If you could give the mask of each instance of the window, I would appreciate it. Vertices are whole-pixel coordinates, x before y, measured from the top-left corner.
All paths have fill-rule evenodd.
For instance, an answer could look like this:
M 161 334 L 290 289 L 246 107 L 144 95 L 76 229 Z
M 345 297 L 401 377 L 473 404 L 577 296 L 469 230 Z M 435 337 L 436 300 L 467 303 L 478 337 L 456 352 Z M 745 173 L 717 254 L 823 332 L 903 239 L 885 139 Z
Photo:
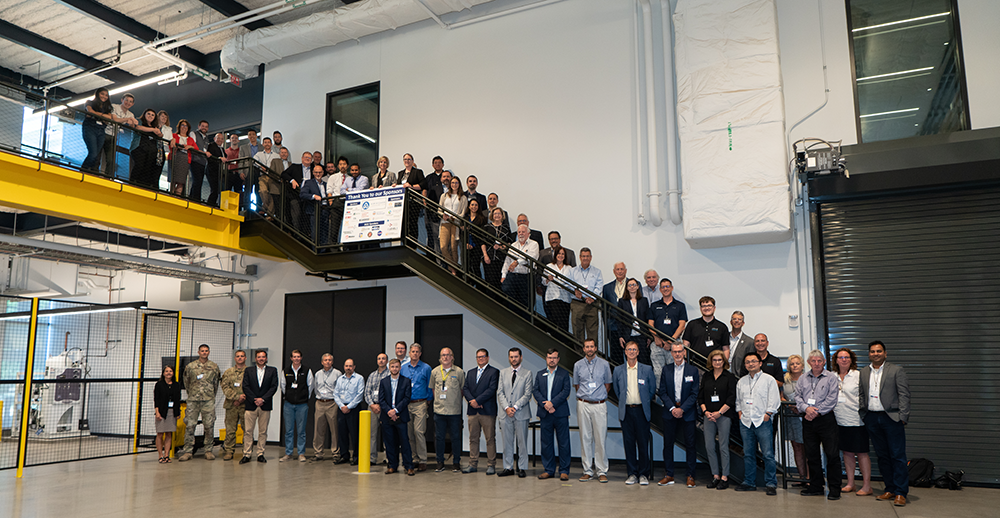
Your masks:
M 847 0 L 849 26 L 854 64 L 856 101 L 860 142 L 871 142 L 950 132 L 968 129 L 967 103 L 956 7 L 953 0 Z
M 327 124 L 326 161 L 335 161 L 342 156 L 347 158 L 349 163 L 358 163 L 363 174 L 370 177 L 376 172 L 376 164 L 378 156 L 379 106 L 379 83 L 372 84 L 328 94 L 327 99 Z

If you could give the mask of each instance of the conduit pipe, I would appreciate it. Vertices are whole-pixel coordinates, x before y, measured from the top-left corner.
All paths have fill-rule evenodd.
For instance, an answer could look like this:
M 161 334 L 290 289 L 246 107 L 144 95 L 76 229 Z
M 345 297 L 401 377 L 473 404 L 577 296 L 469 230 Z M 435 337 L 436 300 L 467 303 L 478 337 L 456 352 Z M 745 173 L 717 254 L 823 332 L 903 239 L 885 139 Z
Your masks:
M 197 300 L 200 300 L 208 298 L 216 298 L 223 297 L 236 298 L 239 304 L 238 308 L 237 327 L 237 350 L 242 349 L 243 340 L 244 314 L 244 300 L 242 296 L 233 290 L 228 293 L 223 293 L 202 295 L 198 296 Z
M 670 0 L 660 0 L 661 14 L 661 21 L 663 28 L 663 54 L 665 95 L 666 143 L 666 168 L 668 203 L 671 222 L 675 225 L 680 225 L 682 221 L 679 193 L 679 157 L 677 151 L 677 130 L 676 87 L 674 78 L 673 49 L 673 21 Z M 659 191 L 659 179 L 655 188 Z M 658 208 L 662 207 L 661 203 Z
M 652 224 L 659 227 L 662 223 L 662 217 L 660 213 L 660 201 L 658 165 L 658 145 L 655 114 L 656 110 L 655 80 L 653 58 L 652 18 L 650 0 L 639 0 L 642 14 L 644 47 L 645 89 L 646 106 L 645 113 L 646 121 L 647 165 L 647 175 L 649 175 L 649 186 L 651 192 L 645 192 L 646 204 L 649 208 L 649 217 Z M 654 196 L 657 202 L 655 207 L 653 200 Z
M 648 211 L 649 198 L 642 194 L 649 191 L 649 179 L 648 170 L 642 169 L 645 162 L 642 145 L 645 140 L 644 118 L 645 112 L 642 100 L 643 92 L 643 76 L 644 72 L 640 55 L 643 47 L 639 37 L 639 32 L 641 28 L 641 17 L 639 5 L 637 1 L 633 6 L 633 27 L 635 34 L 633 44 L 635 75 L 635 98 L 636 106 L 635 129 L 637 138 L 635 147 L 636 157 L 636 174 L 640 187 L 638 204 L 639 212 L 637 216 L 638 225 L 645 225 L 647 221 L 645 215 Z

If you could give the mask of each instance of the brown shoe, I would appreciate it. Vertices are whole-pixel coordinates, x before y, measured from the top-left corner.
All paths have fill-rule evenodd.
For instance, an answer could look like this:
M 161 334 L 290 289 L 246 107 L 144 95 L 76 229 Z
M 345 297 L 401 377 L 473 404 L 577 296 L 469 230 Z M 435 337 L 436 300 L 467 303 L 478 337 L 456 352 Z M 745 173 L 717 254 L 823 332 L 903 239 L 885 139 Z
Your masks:
M 607 477 L 608 476 L 601 474 L 603 475 L 599 475 L 598 479 L 600 483 L 606 483 L 609 481 Z
M 425 463 L 419 463 L 416 469 L 416 471 L 422 472 L 427 470 L 427 464 Z
M 543 474 L 538 475 L 537 479 L 543 480 L 551 478 L 553 478 L 553 475 L 546 472 L 541 473 Z
M 223 460 L 226 461 L 232 460 L 233 458 L 233 454 L 229 452 L 226 452 L 223 456 Z
M 593 478 L 592 475 L 588 474 L 583 474 L 578 480 L 581 482 L 585 482 L 589 481 Z
M 559 478 L 560 478 L 561 481 L 567 481 L 569 480 L 569 476 L 568 473 L 562 473 Z
M 896 506 L 901 507 L 906 505 L 906 499 L 907 498 L 902 495 L 896 495 L 894 501 L 894 506 Z
M 696 487 L 696 483 L 694 478 L 690 476 L 688 476 L 686 480 L 687 487 L 690 488 Z
M 867 491 L 860 490 L 855 493 L 856 496 L 870 496 L 874 493 L 871 490 Z
M 415 470 L 411 468 L 412 469 L 408 469 L 406 473 L 409 476 L 414 476 L 415 474 Z
M 893 493 L 889 492 L 885 492 L 877 497 L 878 500 L 889 501 L 887 500 L 892 500 L 896 497 Z
M 385 470 L 385 474 L 393 474 L 397 473 L 397 470 L 392 468 L 388 468 Z
M 674 484 L 674 478 L 670 476 L 666 476 L 658 482 L 658 485 L 661 486 L 671 485 Z
M 211 450 L 209 450 L 204 453 L 204 458 L 207 460 L 213 460 L 216 458 L 214 454 Z

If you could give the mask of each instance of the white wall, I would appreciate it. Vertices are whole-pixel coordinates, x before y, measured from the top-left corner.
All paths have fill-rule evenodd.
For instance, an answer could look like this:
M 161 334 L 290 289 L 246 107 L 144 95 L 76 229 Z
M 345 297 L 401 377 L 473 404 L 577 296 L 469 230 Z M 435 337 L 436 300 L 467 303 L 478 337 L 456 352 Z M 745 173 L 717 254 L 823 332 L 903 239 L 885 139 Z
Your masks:
M 1000 18 L 1000 3 L 993 0 L 958 0 L 959 17 L 969 100 L 969 113 L 973 129 L 1000 126 L 1000 105 L 995 99 L 1000 83 L 1000 68 L 995 66 L 997 53 L 1000 49 L 1000 33 L 995 26 Z

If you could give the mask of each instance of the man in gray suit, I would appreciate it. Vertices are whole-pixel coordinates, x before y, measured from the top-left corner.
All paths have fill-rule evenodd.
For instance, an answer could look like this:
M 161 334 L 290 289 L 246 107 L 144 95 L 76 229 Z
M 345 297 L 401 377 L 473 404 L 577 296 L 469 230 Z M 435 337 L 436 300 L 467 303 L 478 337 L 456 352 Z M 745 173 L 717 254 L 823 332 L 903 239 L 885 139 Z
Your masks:
M 731 317 L 731 322 L 730 346 L 731 356 L 729 360 L 732 366 L 732 370 L 738 379 L 746 375 L 747 371 L 744 363 L 744 359 L 747 353 L 754 351 L 754 338 L 742 332 L 745 322 L 744 312 L 736 310 Z
M 616 367 L 613 374 L 613 384 L 615 393 L 618 397 L 618 416 L 621 426 L 628 473 L 626 485 L 648 485 L 651 474 L 651 465 L 649 451 L 651 404 L 656 392 L 656 380 L 652 367 L 638 362 L 639 347 L 635 341 L 629 341 L 625 348 L 626 363 Z
M 879 469 L 885 483 L 885 492 L 876 498 L 880 500 L 893 500 L 895 506 L 905 506 L 908 492 L 908 474 L 905 439 L 905 426 L 909 420 L 910 398 L 907 375 L 901 366 L 886 362 L 886 348 L 883 342 L 876 340 L 870 343 L 868 348 L 871 364 L 860 370 L 859 412 L 866 426 L 877 457 Z
M 531 371 L 521 368 L 522 354 L 520 348 L 514 347 L 509 350 L 510 367 L 501 370 L 497 400 L 499 408 L 503 411 L 499 416 L 504 448 L 503 453 L 503 470 L 497 476 L 503 477 L 517 474 L 521 479 L 526 476 L 525 470 L 528 466 L 527 439 L 528 422 L 531 417 L 529 402 L 532 396 L 533 378 Z M 517 470 L 514 465 L 515 438 L 519 454 Z

